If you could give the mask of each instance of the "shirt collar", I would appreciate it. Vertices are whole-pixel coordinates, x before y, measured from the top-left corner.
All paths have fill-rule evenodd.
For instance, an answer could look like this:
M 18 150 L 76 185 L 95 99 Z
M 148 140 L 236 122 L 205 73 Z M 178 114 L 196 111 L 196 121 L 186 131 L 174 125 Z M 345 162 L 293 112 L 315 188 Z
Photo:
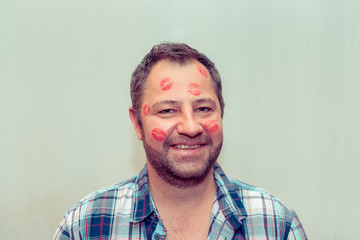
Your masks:
M 216 181 L 217 187 L 217 199 L 219 203 L 221 209 L 225 217 L 233 227 L 234 229 L 238 229 L 241 224 L 241 220 L 247 216 L 247 214 L 238 192 L 239 188 L 231 183 L 219 165 L 220 164 L 215 163 L 214 168 L 214 176 Z M 133 208 L 131 214 L 130 221 L 134 223 L 140 222 L 144 220 L 154 212 L 156 211 L 156 208 L 150 193 L 148 181 L 148 177 L 147 166 L 145 165 L 141 172 L 137 176 L 135 184 L 135 188 L 133 196 Z
M 148 174 L 147 167 L 145 164 L 145 166 L 141 171 L 136 178 L 135 185 L 135 187 L 133 197 L 133 206 L 130 218 L 130 222 L 136 223 L 144 220 L 149 216 L 155 211 L 155 205 L 152 199 L 149 188 L 148 179 Z
M 241 221 L 248 215 L 243 204 L 241 200 L 241 196 L 239 194 L 239 187 L 231 183 L 230 179 L 226 176 L 219 164 L 216 163 L 214 166 L 214 175 L 217 185 L 217 200 L 219 204 L 220 208 L 223 213 L 225 218 L 227 219 L 234 229 L 238 229 L 241 225 Z

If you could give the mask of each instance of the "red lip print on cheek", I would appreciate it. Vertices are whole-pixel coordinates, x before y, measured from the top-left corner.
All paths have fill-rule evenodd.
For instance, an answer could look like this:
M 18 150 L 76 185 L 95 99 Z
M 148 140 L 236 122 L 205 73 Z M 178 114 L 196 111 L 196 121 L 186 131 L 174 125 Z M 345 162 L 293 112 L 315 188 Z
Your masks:
M 173 83 L 173 82 L 170 78 L 166 78 L 162 80 L 161 79 L 160 86 L 161 90 L 165 91 L 170 89 L 172 87 Z
M 208 76 L 207 71 L 201 66 L 199 65 L 197 65 L 197 68 L 201 75 L 205 77 L 206 79 Z
M 219 127 L 215 120 L 209 120 L 205 122 L 204 127 L 208 132 L 213 132 L 217 131 Z
M 150 112 L 150 106 L 147 104 L 145 104 L 143 108 L 143 112 L 145 116 L 149 114 Z
M 189 84 L 188 92 L 193 95 L 195 96 L 199 96 L 201 93 L 201 91 L 199 85 L 195 83 L 190 83 L 192 84 Z
M 152 136 L 153 136 L 155 140 L 160 141 L 164 141 L 166 138 L 167 137 L 165 133 L 162 129 L 158 128 L 156 128 L 152 130 Z

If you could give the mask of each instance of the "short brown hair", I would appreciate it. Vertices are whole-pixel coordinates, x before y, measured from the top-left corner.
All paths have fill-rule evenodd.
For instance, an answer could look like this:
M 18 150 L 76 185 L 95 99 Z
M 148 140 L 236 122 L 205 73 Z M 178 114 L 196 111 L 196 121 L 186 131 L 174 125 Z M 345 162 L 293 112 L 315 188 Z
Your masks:
M 224 101 L 222 95 L 222 87 L 220 75 L 215 67 L 214 63 L 203 54 L 183 43 L 172 43 L 166 42 L 154 46 L 148 54 L 143 59 L 132 74 L 130 86 L 131 90 L 131 99 L 134 112 L 135 112 L 137 123 L 142 127 L 140 111 L 144 93 L 146 88 L 147 78 L 153 66 L 161 60 L 166 60 L 183 65 L 196 60 L 203 64 L 209 72 L 220 104 L 221 112 L 221 117 L 223 117 L 224 111 Z

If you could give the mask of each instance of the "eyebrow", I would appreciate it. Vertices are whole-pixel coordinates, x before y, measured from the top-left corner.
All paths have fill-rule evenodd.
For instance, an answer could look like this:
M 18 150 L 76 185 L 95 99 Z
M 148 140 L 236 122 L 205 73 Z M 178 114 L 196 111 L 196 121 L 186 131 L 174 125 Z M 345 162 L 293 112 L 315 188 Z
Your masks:
M 213 109 L 216 109 L 217 108 L 217 104 L 216 103 L 213 99 L 209 98 L 200 98 L 202 99 L 198 99 L 193 102 L 196 104 L 202 104 L 207 103 L 205 104 L 210 104 Z
M 155 109 L 160 107 L 164 105 L 168 105 L 173 106 L 180 104 L 179 103 L 178 101 L 170 100 L 166 100 L 158 102 L 157 102 L 150 106 L 152 107 L 149 108 L 154 109 L 155 107 Z

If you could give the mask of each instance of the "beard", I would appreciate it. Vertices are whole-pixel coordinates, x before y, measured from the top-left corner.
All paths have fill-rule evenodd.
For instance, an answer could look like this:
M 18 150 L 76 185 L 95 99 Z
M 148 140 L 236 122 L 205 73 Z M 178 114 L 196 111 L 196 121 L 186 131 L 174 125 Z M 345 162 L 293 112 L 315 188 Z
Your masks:
M 164 142 L 162 150 L 157 150 L 151 147 L 144 138 L 143 143 L 147 158 L 149 163 L 160 177 L 169 184 L 178 188 L 186 188 L 200 184 L 207 176 L 214 165 L 220 153 L 222 146 L 222 140 L 218 146 L 215 147 L 211 139 L 208 135 L 204 134 L 205 135 L 194 138 L 190 138 L 182 136 L 171 138 L 170 137 Z M 170 146 L 177 142 L 180 142 L 190 144 L 198 142 L 206 143 L 207 151 L 199 155 L 186 156 L 180 156 L 175 153 L 171 153 Z

